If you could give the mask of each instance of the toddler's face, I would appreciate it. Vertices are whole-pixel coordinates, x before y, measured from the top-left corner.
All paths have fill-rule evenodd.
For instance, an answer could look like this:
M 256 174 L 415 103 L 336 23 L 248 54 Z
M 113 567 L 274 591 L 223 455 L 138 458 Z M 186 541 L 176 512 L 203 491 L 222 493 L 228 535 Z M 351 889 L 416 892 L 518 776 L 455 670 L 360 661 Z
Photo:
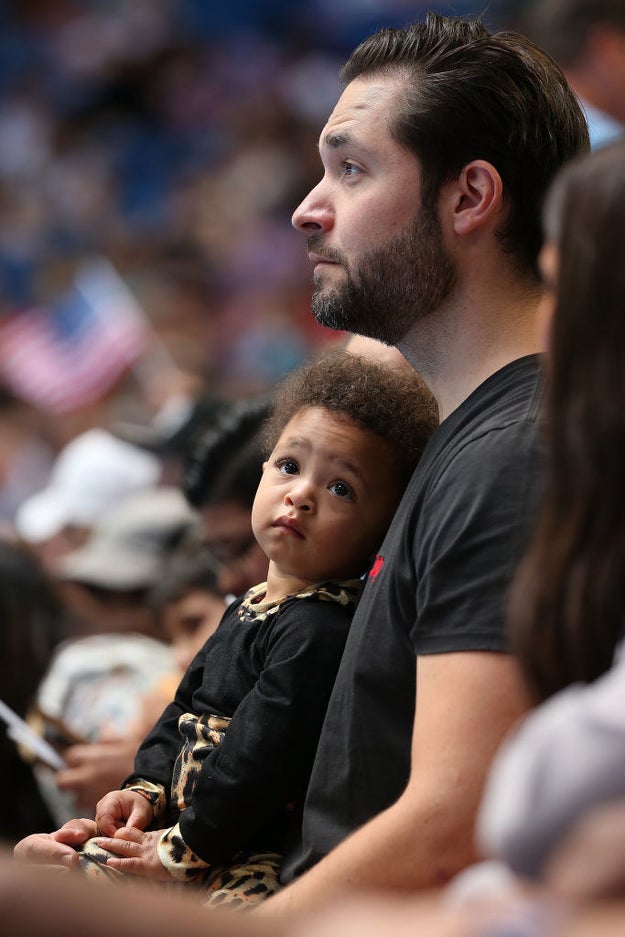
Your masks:
M 298 412 L 286 426 L 263 469 L 263 475 L 252 510 L 252 523 L 255 535 L 270 560 L 270 569 L 292 578 L 295 587 L 331 579 L 356 577 L 365 572 L 371 558 L 379 546 L 397 505 L 400 493 L 390 445 L 371 431 L 358 427 L 345 418 L 319 407 L 309 407 Z

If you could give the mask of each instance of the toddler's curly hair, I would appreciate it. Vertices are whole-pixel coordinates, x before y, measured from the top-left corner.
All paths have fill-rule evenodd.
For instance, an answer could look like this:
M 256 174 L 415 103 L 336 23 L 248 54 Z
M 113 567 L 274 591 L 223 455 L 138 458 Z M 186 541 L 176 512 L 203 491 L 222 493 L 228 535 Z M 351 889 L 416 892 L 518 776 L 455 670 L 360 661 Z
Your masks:
M 290 373 L 276 389 L 263 437 L 266 454 L 272 451 L 286 425 L 301 410 L 310 407 L 320 407 L 374 433 L 394 448 L 396 466 L 402 485 L 407 483 L 430 437 L 438 424 L 438 412 L 433 396 L 416 373 L 408 368 L 393 368 L 363 356 L 344 351 L 330 351 Z

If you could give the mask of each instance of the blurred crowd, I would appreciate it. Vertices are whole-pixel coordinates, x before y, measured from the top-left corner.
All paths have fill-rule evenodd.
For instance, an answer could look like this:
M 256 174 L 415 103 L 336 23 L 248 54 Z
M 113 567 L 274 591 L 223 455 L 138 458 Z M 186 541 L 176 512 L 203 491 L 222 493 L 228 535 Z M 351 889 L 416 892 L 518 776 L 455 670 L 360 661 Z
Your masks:
M 340 66 L 354 45 L 380 25 L 402 25 L 432 8 L 450 13 L 450 4 L 412 0 L 311 0 L 300 5 L 278 0 L 231 0 L 225 5 L 196 0 L 0 0 L 0 546 L 0 608 L 4 641 L 2 699 L 68 757 L 58 786 L 37 766 L 24 782 L 25 816 L 10 809 L 0 833 L 9 840 L 60 823 L 78 807 L 89 813 L 100 795 L 126 776 L 132 751 L 168 698 L 193 654 L 216 626 L 227 600 L 262 579 L 267 565 L 250 532 L 249 513 L 263 458 L 257 432 L 268 393 L 279 379 L 337 336 L 315 324 L 310 313 L 310 269 L 300 238 L 290 225 L 291 211 L 318 179 L 317 134 L 337 98 Z M 118 347 L 86 324 L 99 302 L 85 292 L 85 270 L 96 261 L 116 273 L 122 288 L 105 297 L 104 319 L 120 321 L 121 340 L 131 344 L 99 381 L 79 383 L 58 349 L 70 345 L 78 358 L 95 351 L 89 371 Z M 481 14 L 490 26 L 524 25 L 522 0 L 481 3 L 457 0 L 453 13 Z M 6 350 L 18 333 L 26 369 L 57 369 L 52 382 L 23 379 Z M 571 51 L 570 80 L 597 106 Z M 41 358 L 29 353 L 31 335 L 44 346 Z M 122 320 L 136 323 L 132 339 Z
M 37 0 L 5 0 L 0 9 L 0 322 L 31 307 L 52 306 L 63 296 L 84 259 L 103 255 L 124 278 L 143 308 L 161 352 L 194 381 L 225 387 L 234 395 L 266 388 L 327 339 L 324 332 L 314 325 L 308 311 L 309 272 L 305 254 L 289 223 L 290 213 L 318 175 L 315 144 L 319 126 L 336 98 L 338 68 L 347 51 L 375 26 L 400 24 L 439 4 L 412 0 L 286 3 L 281 0 L 244 0 L 220 5 L 194 0 L 140 0 L 114 3 Z M 142 417 L 158 409 L 172 388 L 159 371 L 159 381 L 147 382 L 145 372 L 118 391 L 114 412 Z M 55 448 L 85 426 L 64 418 L 50 443 Z M 503 19 L 514 3 L 491 3 L 486 17 Z M 476 2 L 455 3 L 456 12 L 476 12 Z

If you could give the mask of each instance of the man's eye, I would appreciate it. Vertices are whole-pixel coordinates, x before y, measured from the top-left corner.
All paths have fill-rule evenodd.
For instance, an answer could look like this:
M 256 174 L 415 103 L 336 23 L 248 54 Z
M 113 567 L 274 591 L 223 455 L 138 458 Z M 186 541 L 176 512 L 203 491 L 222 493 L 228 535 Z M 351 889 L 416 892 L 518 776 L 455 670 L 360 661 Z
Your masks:
M 358 175 L 361 171 L 359 167 L 353 163 L 348 161 L 343 161 L 341 164 L 342 174 L 347 177 L 352 177 Z
M 299 467 L 296 461 L 292 459 L 281 459 L 276 462 L 276 466 L 279 472 L 289 475 L 294 475 L 298 473 Z
M 330 485 L 330 491 L 338 497 L 349 500 L 354 500 L 354 493 L 352 488 L 346 483 L 342 481 L 336 481 Z

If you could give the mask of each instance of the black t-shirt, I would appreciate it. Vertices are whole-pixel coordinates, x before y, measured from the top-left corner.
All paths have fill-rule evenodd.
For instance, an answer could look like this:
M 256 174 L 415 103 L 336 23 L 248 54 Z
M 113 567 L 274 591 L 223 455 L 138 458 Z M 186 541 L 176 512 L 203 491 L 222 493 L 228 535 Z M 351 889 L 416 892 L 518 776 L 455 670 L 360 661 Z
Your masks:
M 304 808 L 302 842 L 286 857 L 281 878 L 286 882 L 315 863 L 351 832 L 397 800 L 408 781 L 415 701 L 416 655 L 463 651 L 504 651 L 503 612 L 506 592 L 538 503 L 542 465 L 537 429 L 541 392 L 540 357 L 531 355 L 513 362 L 486 380 L 437 429 L 416 469 L 371 572 L 357 608 L 321 736 Z

